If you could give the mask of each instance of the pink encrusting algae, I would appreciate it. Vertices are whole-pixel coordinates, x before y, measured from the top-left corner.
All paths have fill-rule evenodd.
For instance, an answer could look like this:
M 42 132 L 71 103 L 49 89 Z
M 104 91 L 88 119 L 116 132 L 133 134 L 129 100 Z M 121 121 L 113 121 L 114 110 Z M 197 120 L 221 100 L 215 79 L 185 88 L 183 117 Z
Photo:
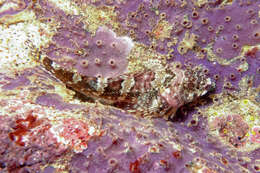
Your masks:
M 256 143 L 260 143 L 260 127 L 258 126 L 254 127 L 253 127 L 250 139 L 251 141 Z
M 33 173 L 75 172 L 108 173 L 118 172 L 127 173 L 161 173 L 165 172 L 188 173 L 241 173 L 248 172 L 256 173 L 260 171 L 260 123 L 259 119 L 260 85 L 260 24 L 260 2 L 256 0 L 64 0 L 60 1 L 48 0 L 7 0 L 0 3 L 0 173 L 26 172 Z

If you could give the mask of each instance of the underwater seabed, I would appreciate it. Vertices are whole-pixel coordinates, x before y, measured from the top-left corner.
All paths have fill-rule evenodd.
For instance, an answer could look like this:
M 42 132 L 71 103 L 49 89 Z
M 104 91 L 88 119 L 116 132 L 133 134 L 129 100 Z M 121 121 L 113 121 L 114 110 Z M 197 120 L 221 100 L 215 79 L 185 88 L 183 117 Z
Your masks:
M 256 173 L 260 172 L 260 23 L 260 1 L 254 0 L 0 0 L 0 173 L 149 173 Z

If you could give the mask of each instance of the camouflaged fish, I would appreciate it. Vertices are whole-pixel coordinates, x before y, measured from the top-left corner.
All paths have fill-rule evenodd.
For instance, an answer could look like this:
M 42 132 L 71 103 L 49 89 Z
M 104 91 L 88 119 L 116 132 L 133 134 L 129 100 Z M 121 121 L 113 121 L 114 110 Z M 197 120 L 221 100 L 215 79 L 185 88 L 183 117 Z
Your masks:
M 140 115 L 142 117 L 163 117 L 167 119 L 175 114 L 178 108 L 186 103 L 190 102 L 199 97 L 206 94 L 206 93 L 214 88 L 214 83 L 207 76 L 205 70 L 202 66 L 198 66 L 184 70 L 167 65 L 164 69 L 152 70 L 147 69 L 143 71 L 132 73 L 126 73 L 113 78 L 91 77 L 83 76 L 78 73 L 63 68 L 48 58 L 46 56 L 43 60 L 43 64 L 47 70 L 52 73 L 69 87 L 78 92 L 94 100 L 101 102 L 102 104 L 109 105 Z

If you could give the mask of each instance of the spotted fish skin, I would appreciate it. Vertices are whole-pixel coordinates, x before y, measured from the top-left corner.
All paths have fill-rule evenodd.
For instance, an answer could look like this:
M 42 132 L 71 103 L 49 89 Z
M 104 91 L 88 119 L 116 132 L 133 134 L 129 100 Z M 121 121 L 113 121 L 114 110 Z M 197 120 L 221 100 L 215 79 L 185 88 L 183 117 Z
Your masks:
M 206 73 L 203 72 L 204 68 L 199 66 L 185 70 L 170 66 L 166 66 L 165 68 L 156 70 L 146 69 L 145 70 L 133 73 L 126 73 L 114 78 L 103 78 L 83 76 L 76 72 L 62 68 L 46 57 L 42 60 L 45 68 L 53 74 L 70 88 L 93 100 L 106 105 L 110 105 L 138 115 L 142 117 L 162 117 L 166 119 L 175 115 L 178 108 L 186 103 L 190 102 L 199 97 L 206 94 L 206 93 L 214 88 L 214 83 L 207 77 Z

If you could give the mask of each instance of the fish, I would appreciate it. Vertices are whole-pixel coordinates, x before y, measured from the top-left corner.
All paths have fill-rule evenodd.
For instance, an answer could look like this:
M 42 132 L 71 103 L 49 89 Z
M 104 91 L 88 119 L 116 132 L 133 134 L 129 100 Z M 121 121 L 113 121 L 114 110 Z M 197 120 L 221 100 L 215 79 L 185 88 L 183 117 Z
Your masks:
M 48 57 L 43 57 L 42 62 L 44 68 L 53 74 L 57 78 L 63 82 L 66 86 L 94 101 L 105 105 L 109 105 L 126 111 L 130 113 L 135 114 L 141 117 L 154 118 L 163 117 L 165 120 L 173 117 L 178 109 L 185 104 L 193 101 L 204 95 L 215 88 L 215 84 L 207 75 L 205 68 L 201 65 L 193 67 L 189 67 L 184 70 L 167 64 L 163 69 L 145 69 L 134 72 L 126 72 L 120 75 L 113 77 L 106 77 L 108 78 L 101 77 L 85 76 L 73 70 L 63 67 L 56 63 Z

